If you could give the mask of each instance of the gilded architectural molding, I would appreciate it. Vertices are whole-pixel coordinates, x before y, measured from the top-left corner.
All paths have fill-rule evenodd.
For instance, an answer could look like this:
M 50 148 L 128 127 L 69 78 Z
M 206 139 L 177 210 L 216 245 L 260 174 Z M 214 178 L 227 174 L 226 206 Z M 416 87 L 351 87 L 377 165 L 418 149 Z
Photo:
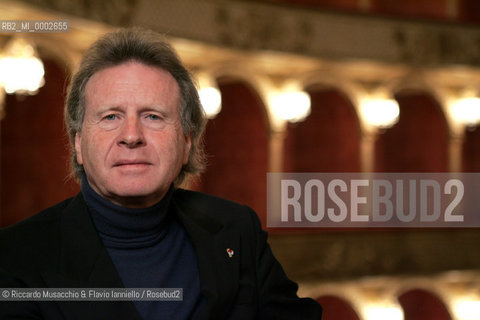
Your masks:
M 67 14 L 116 26 L 138 25 L 154 29 L 170 36 L 199 41 L 219 46 L 245 50 L 269 50 L 302 55 L 331 60 L 367 60 L 395 64 L 420 65 L 434 67 L 457 65 L 480 66 L 480 28 L 444 23 L 395 19 L 387 19 L 357 14 L 326 13 L 319 10 L 309 10 L 278 6 L 250 1 L 222 0 L 134 0 L 100 1 L 90 0 L 78 1 L 56 0 L 23 0 L 22 2 Z
M 480 240 L 480 235 L 477 230 L 453 230 L 431 229 L 433 230 L 391 231 L 373 230 L 363 231 L 337 232 L 332 231 L 313 234 L 270 236 L 270 241 L 273 251 L 289 275 L 297 281 L 310 281 L 315 279 L 321 281 L 335 281 L 377 275 L 403 276 L 436 274 L 452 270 L 477 270 L 480 263 L 480 255 L 473 249 L 472 245 Z
M 170 35 L 238 49 L 259 50 L 270 50 L 297 54 L 331 60 L 367 60 L 387 63 L 434 66 L 465 65 L 480 66 L 480 50 L 478 46 L 480 39 L 480 28 L 455 25 L 446 23 L 419 22 L 397 19 L 387 19 L 369 16 L 329 13 L 291 8 L 251 2 L 219 0 L 177 0 L 173 6 L 168 0 L 152 1 L 139 1 L 132 22 L 165 32 Z
M 76 0 L 72 1 L 66 0 L 22 0 L 21 2 L 30 4 L 42 9 L 48 9 L 75 16 L 113 25 L 120 26 L 128 25 L 131 21 L 132 13 L 139 0 L 123 0 L 107 1 L 85 0 Z

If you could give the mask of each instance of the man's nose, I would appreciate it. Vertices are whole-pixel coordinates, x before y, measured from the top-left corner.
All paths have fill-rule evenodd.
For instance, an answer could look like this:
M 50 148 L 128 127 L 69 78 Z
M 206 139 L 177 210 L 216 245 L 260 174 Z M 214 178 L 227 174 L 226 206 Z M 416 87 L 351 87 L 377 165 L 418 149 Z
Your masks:
M 119 144 L 130 148 L 134 148 L 143 145 L 145 141 L 143 134 L 143 129 L 139 120 L 137 117 L 127 117 L 124 122 L 122 127 L 121 136 L 120 134 Z

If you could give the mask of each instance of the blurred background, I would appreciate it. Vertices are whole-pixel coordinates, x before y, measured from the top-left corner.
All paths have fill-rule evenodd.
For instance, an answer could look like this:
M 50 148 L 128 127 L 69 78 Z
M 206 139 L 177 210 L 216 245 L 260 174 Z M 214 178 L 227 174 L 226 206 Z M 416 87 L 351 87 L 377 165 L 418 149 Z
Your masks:
M 69 153 L 63 123 L 63 105 L 69 78 L 87 47 L 99 36 L 118 27 L 138 25 L 165 33 L 198 81 L 203 104 L 209 116 L 205 139 L 209 163 L 207 171 L 188 187 L 247 204 L 255 209 L 266 228 L 266 172 L 480 172 L 480 26 L 480 2 L 476 0 L 269 0 L 260 1 L 222 0 L 154 0 L 82 1 L 48 0 L 0 1 L 0 20 L 69 20 L 69 32 L 38 33 L 0 31 L 0 162 L 0 227 L 8 226 L 77 193 L 79 186 L 69 178 Z M 273 251 L 290 277 L 300 284 L 300 295 L 316 298 L 325 307 L 325 320 L 480 320 L 480 230 L 474 228 L 450 229 L 267 229 Z

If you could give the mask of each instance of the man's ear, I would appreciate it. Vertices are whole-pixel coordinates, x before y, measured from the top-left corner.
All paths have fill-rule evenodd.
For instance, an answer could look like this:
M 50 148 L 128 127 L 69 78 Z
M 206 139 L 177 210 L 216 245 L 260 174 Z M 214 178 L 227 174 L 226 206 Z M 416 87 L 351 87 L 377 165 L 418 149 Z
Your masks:
M 81 134 L 78 132 L 76 132 L 75 137 L 74 145 L 76 153 L 76 160 L 78 164 L 83 165 L 83 161 L 81 149 Z
M 188 162 L 190 153 L 191 145 L 191 138 L 190 133 L 189 133 L 184 136 L 185 140 L 185 148 L 184 152 L 183 163 L 181 164 L 186 165 Z

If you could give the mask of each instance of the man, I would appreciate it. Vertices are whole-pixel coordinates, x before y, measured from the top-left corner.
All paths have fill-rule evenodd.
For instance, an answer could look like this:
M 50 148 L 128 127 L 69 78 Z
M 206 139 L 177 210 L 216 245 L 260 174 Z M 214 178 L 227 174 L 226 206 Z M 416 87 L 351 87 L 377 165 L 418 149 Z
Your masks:
M 65 112 L 65 120 L 72 147 L 74 176 L 81 181 L 81 192 L 76 196 L 0 232 L 0 287 L 7 288 L 183 288 L 183 301 L 42 302 L 38 301 L 4 302 L 0 304 L 0 319 L 321 319 L 321 308 L 315 301 L 296 297 L 297 286 L 287 278 L 270 250 L 256 214 L 247 207 L 200 193 L 183 190 L 177 187 L 188 174 L 195 174 L 203 169 L 203 157 L 200 143 L 205 121 L 196 90 L 189 74 L 168 44 L 156 33 L 135 28 L 116 31 L 101 38 L 87 51 L 70 85 Z

